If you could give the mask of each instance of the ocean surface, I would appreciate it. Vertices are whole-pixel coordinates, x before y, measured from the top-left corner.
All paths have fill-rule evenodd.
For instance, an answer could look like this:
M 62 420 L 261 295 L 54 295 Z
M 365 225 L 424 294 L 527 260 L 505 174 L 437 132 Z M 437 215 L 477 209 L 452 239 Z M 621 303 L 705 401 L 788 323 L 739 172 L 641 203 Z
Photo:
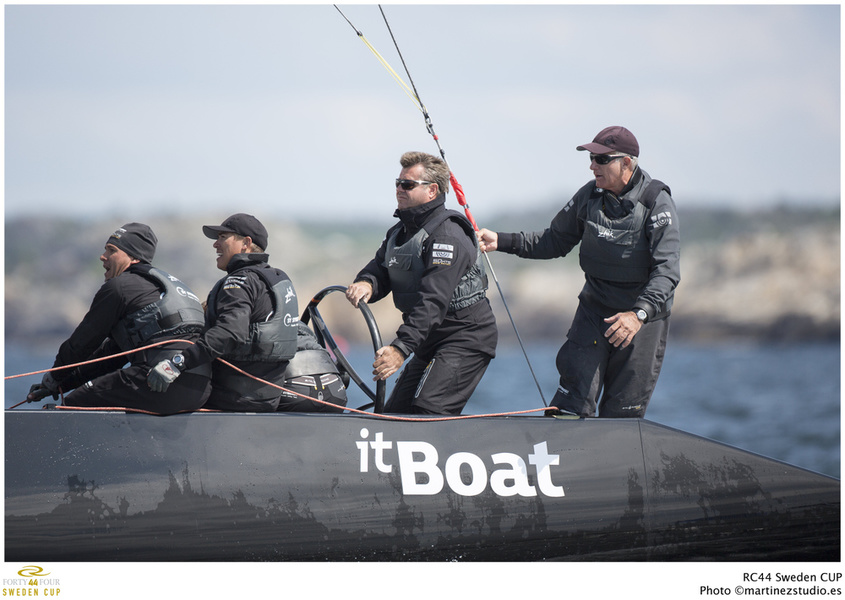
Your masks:
M 779 346 L 731 343 L 699 345 L 670 341 L 661 376 L 646 415 L 648 420 L 688 432 L 835 477 L 840 478 L 841 442 L 840 400 L 841 396 L 840 346 L 836 343 Z M 501 347 L 463 414 L 487 414 L 543 408 L 540 389 L 547 403 L 558 385 L 554 361 L 558 346 L 554 344 L 525 345 L 527 354 L 540 385 L 539 390 L 520 347 Z M 56 349 L 36 350 L 14 345 L 5 351 L 5 377 L 45 369 L 52 365 Z M 40 374 L 5 381 L 5 407 L 9 408 L 23 400 L 31 384 L 40 382 Z M 356 346 L 347 351 L 348 358 L 366 381 L 371 379 L 372 348 Z M 368 402 L 363 393 L 355 389 L 350 392 L 349 406 L 356 408 Z M 23 404 L 15 410 L 38 409 L 39 404 Z

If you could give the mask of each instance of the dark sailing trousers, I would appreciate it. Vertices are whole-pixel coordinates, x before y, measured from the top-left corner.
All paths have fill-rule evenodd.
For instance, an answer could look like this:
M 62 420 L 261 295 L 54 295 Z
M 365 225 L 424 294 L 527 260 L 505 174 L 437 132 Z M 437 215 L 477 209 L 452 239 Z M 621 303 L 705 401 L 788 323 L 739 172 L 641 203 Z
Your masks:
M 151 391 L 147 383 L 147 377 L 150 367 L 146 365 L 132 365 L 126 368 L 115 371 L 96 378 L 81 385 L 64 398 L 64 405 L 80 407 L 116 407 L 140 409 L 164 415 L 197 410 L 203 406 L 211 391 L 211 382 L 209 377 L 186 372 L 181 375 L 162 393 Z
M 558 353 L 556 362 L 560 377 L 560 384 L 551 404 L 565 412 L 585 417 L 595 416 L 598 404 L 598 416 L 607 418 L 622 417 L 642 418 L 655 388 L 664 358 L 669 328 L 669 318 L 644 323 L 627 348 L 615 348 L 604 335 L 609 326 L 601 316 L 579 305 L 565 342 Z
M 427 414 L 460 414 L 484 374 L 491 359 L 489 355 L 469 349 L 445 346 L 438 349 L 430 361 L 421 360 L 416 355 L 412 356 L 402 371 L 384 409 L 384 413 Z

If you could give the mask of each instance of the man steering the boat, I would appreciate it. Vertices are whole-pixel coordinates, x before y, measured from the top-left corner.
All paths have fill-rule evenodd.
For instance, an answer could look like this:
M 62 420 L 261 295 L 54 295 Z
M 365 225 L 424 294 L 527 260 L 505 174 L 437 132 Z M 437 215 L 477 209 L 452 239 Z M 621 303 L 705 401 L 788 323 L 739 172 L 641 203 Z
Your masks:
M 46 372 L 41 383 L 33 386 L 27 400 L 36 401 L 72 390 L 63 400 L 64 405 L 79 407 L 117 407 L 139 409 L 159 414 L 168 414 L 195 410 L 203 406 L 211 390 L 210 380 L 211 370 L 208 365 L 187 369 L 182 379 L 163 394 L 155 394 L 146 386 L 147 375 L 153 365 L 170 359 L 198 339 L 204 325 L 204 317 L 200 301 L 183 282 L 150 264 L 156 251 L 157 238 L 149 226 L 139 223 L 128 223 L 117 229 L 107 240 L 101 259 L 105 272 L 105 282 L 96 293 L 88 312 L 72 334 L 60 347 L 53 368 L 64 367 L 84 362 L 88 364 Z M 126 355 L 130 351 L 168 340 L 183 340 L 157 346 Z
M 482 251 L 498 250 L 525 258 L 546 259 L 565 256 L 580 242 L 580 264 L 586 278 L 571 327 L 556 359 L 561 382 L 550 405 L 563 413 L 582 416 L 616 417 L 643 417 L 656 384 L 664 356 L 675 289 L 680 281 L 680 239 L 676 209 L 668 187 L 651 177 L 638 166 L 639 145 L 634 135 L 624 127 L 612 126 L 604 129 L 589 143 L 577 146 L 576 150 L 589 152 L 591 170 L 596 178 L 581 188 L 554 218 L 547 230 L 530 233 L 497 233 L 482 228 L 477 234 Z
M 375 302 L 392 293 L 394 305 L 401 311 L 403 322 L 391 343 L 377 350 L 373 367 L 374 380 L 385 380 L 400 369 L 409 358 L 384 408 L 385 413 L 460 414 L 495 354 L 498 335 L 494 316 L 486 295 L 487 277 L 472 226 L 462 214 L 445 208 L 445 194 L 449 191 L 450 172 L 444 160 L 421 152 L 407 152 L 400 159 L 401 171 L 395 183 L 398 223 L 388 230 L 384 241 L 372 260 L 359 272 L 345 294 L 356 308 L 361 301 Z
M 174 358 L 162 361 L 149 373 L 148 384 L 153 391 L 163 392 L 186 371 L 201 365 L 212 365 L 212 391 L 205 408 L 230 411 L 269 412 L 277 410 L 282 392 L 277 386 L 283 386 L 287 367 L 297 350 L 298 305 L 293 285 L 286 272 L 268 265 L 268 233 L 262 223 L 252 215 L 239 213 L 231 216 L 218 226 L 203 226 L 203 234 L 214 241 L 213 246 L 217 253 L 217 268 L 228 273 L 210 291 L 206 305 L 206 328 L 196 343 Z M 230 364 L 219 362 L 218 356 Z

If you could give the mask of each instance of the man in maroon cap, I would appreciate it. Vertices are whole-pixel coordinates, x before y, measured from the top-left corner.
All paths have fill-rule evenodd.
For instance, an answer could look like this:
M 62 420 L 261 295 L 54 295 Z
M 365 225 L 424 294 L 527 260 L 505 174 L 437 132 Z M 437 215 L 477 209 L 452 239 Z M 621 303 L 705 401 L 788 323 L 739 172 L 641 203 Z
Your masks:
M 580 243 L 580 262 L 586 281 L 579 295 L 579 305 L 567 337 L 557 356 L 560 383 L 551 404 L 565 414 L 582 416 L 616 417 L 643 417 L 657 381 L 665 351 L 674 292 L 680 280 L 680 241 L 676 208 L 667 185 L 652 178 L 638 166 L 639 145 L 634 135 L 624 127 L 612 126 L 604 129 L 590 142 L 575 149 L 590 152 L 590 166 L 594 179 L 581 188 L 554 218 L 547 230 L 530 233 L 498 233 L 483 229 L 477 233 L 482 251 L 499 250 L 525 258 L 546 259 L 564 256 Z

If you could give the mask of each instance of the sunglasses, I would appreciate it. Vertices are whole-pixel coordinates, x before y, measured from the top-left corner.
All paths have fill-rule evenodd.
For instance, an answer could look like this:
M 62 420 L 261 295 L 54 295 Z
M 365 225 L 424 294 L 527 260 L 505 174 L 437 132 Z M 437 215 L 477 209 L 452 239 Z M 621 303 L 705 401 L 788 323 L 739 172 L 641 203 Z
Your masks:
M 627 155 L 616 155 L 598 154 L 594 154 L 590 153 L 590 160 L 595 162 L 600 165 L 606 165 L 615 160 L 621 158 L 623 158 Z
M 434 182 L 416 180 L 400 179 L 396 179 L 394 184 L 398 187 L 401 186 L 403 190 L 408 191 L 412 190 L 419 185 L 433 184 Z

